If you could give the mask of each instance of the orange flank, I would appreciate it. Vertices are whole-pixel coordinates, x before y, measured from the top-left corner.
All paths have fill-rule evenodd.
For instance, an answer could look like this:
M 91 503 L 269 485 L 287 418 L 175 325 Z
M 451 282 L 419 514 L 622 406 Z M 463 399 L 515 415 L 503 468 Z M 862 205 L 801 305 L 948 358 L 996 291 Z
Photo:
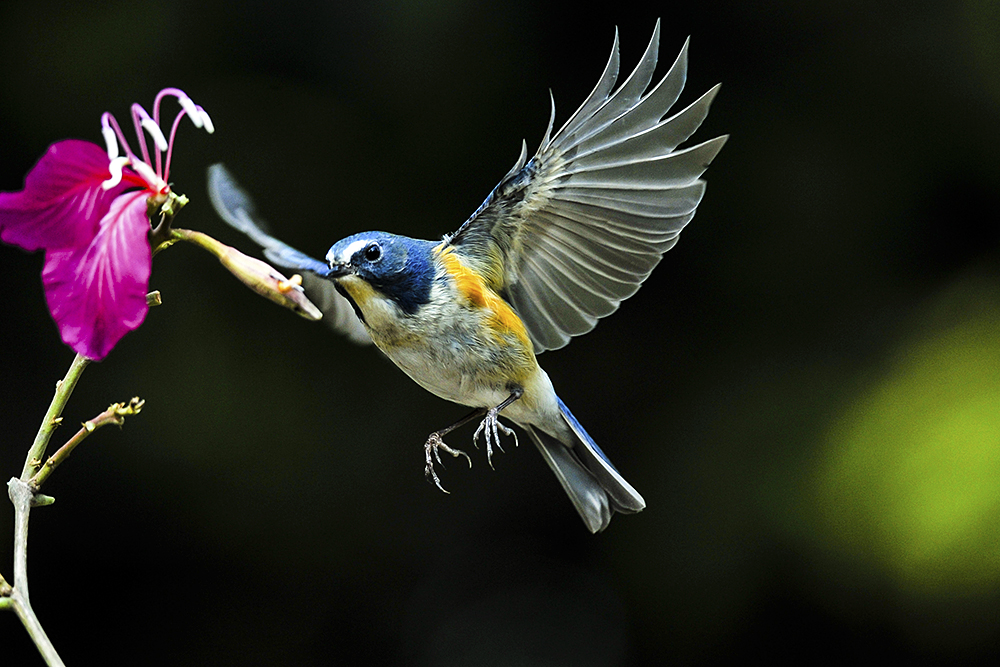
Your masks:
M 435 250 L 441 259 L 448 274 L 453 278 L 457 291 L 475 307 L 487 309 L 493 313 L 493 319 L 499 333 L 511 333 L 518 337 L 526 346 L 530 346 L 530 341 L 522 321 L 504 300 L 485 284 L 480 276 L 463 264 L 460 258 L 453 253 L 454 247 L 437 246 Z

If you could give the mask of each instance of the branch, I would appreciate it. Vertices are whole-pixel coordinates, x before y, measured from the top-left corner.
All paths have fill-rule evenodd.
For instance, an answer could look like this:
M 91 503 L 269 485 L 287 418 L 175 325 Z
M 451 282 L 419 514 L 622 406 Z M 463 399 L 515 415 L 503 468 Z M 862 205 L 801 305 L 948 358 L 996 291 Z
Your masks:
M 28 520 L 31 507 L 50 503 L 51 499 L 37 494 L 27 482 L 13 477 L 8 484 L 9 496 L 15 508 L 15 540 L 14 587 L 7 586 L 6 606 L 12 606 L 48 665 L 52 667 L 63 667 L 63 663 L 41 625 L 30 604 L 27 579 L 27 548 Z
M 107 424 L 122 425 L 126 416 L 138 413 L 145 402 L 136 397 L 126 404 L 116 403 L 93 419 L 84 423 L 80 430 L 52 455 L 43 465 L 41 461 L 53 433 L 62 421 L 61 414 L 80 377 L 90 360 L 78 354 L 64 379 L 57 384 L 56 392 L 28 454 L 21 478 L 12 478 L 8 484 L 8 494 L 15 510 L 14 560 L 14 583 L 13 587 L 0 575 L 0 609 L 12 609 L 17 614 L 42 656 L 50 667 L 65 667 L 35 614 L 30 602 L 27 573 L 27 542 L 30 511 L 32 507 L 50 504 L 55 500 L 39 493 L 39 489 L 52 473 L 90 433 Z
M 29 450 L 21 476 L 21 480 L 27 481 L 35 473 L 42 462 L 49 441 L 54 431 L 61 423 L 61 414 L 83 371 L 91 360 L 78 354 L 74 360 L 64 379 L 57 383 L 55 395 L 45 416 L 33 443 Z
M 31 478 L 28 483 L 35 493 L 58 466 L 66 460 L 77 446 L 93 432 L 103 426 L 114 424 L 120 427 L 124 424 L 125 417 L 139 413 L 144 405 L 144 401 L 135 396 L 128 404 L 118 403 L 112 405 L 106 410 L 91 420 L 84 423 L 79 431 L 56 452 L 45 463 Z

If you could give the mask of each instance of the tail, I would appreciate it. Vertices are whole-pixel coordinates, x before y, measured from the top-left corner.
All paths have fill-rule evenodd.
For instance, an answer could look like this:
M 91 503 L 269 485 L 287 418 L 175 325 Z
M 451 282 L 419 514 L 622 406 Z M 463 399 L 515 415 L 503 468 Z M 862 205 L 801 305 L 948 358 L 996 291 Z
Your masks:
M 565 442 L 533 426 L 525 427 L 529 434 L 564 489 L 589 530 L 593 533 L 601 532 L 609 525 L 613 512 L 636 513 L 645 508 L 645 500 L 618 472 L 561 400 L 557 399 L 562 416 L 571 431 L 570 442 Z

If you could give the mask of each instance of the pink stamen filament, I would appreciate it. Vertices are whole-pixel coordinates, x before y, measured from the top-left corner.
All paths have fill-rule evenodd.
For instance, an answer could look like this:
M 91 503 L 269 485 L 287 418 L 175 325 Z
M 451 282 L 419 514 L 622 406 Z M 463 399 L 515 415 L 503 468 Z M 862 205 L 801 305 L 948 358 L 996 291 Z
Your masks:
M 131 148 L 114 116 L 107 112 L 102 115 L 102 126 L 111 128 L 124 151 L 131 167 L 149 186 L 153 190 L 159 191 L 167 187 L 172 157 L 172 149 L 177 130 L 183 117 L 189 116 L 194 125 L 211 133 L 214 129 L 207 113 L 197 105 L 182 90 L 175 88 L 166 88 L 159 91 L 154 100 L 152 117 L 140 104 L 134 103 L 131 108 L 132 119 L 143 160 L 139 160 Z M 160 105 L 166 96 L 174 96 L 182 107 L 172 122 L 169 138 L 163 137 L 160 122 Z M 145 135 L 147 131 L 153 139 L 155 159 L 155 174 Z M 165 159 L 163 155 L 164 150 L 159 140 L 166 140 Z
M 172 125 L 168 141 L 168 147 L 166 155 L 166 159 L 163 172 L 162 177 L 165 182 L 169 182 L 169 174 L 172 155 L 172 149 L 176 133 L 181 120 L 187 113 L 183 108 L 182 108 L 175 118 Z
M 154 101 L 153 110 L 153 119 L 159 126 L 160 118 L 159 112 L 161 102 L 163 98 L 169 95 L 178 99 L 178 101 L 183 98 L 189 99 L 185 93 L 179 89 L 170 87 L 163 89 L 158 93 Z
M 133 103 L 131 107 L 131 114 L 138 142 L 141 149 L 144 163 L 150 164 L 150 159 L 145 137 L 141 122 L 140 110 L 144 115 L 145 112 L 138 103 Z
M 151 166 L 145 162 L 133 161 L 130 166 L 142 179 L 146 183 L 147 189 L 161 195 L 166 184 L 158 175 L 154 173 Z
M 187 100 L 189 104 L 193 105 L 188 96 L 181 89 L 170 87 L 161 90 L 154 99 L 153 112 L 153 120 L 158 126 L 160 123 L 160 106 L 163 99 L 168 96 L 176 98 L 181 105 L 181 110 L 175 118 L 171 130 L 168 140 L 168 145 L 165 162 L 161 172 L 160 155 L 157 153 L 157 172 L 165 181 L 169 181 L 169 171 L 172 153 L 172 148 L 179 121 L 185 114 L 185 107 L 187 106 L 180 101 Z

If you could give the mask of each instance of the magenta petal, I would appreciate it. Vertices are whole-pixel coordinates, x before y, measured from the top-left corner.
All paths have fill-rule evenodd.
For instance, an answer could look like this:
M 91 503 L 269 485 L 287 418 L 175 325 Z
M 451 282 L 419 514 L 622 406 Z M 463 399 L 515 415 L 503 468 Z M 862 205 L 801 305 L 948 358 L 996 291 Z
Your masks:
M 105 192 L 100 186 L 110 175 L 108 168 L 110 161 L 106 152 L 94 143 L 78 140 L 65 140 L 52 145 L 26 177 L 24 189 L 20 192 L 0 193 L 0 239 L 29 250 L 85 247 L 97 232 L 100 220 L 106 215 L 114 198 L 132 184 L 122 183 Z
M 139 191 L 122 195 L 113 201 L 107 214 L 100 222 L 99 231 L 87 248 L 48 251 L 42 275 L 47 302 L 65 343 L 78 353 L 95 360 L 104 358 L 124 334 L 138 327 L 143 321 L 148 310 L 146 298 L 151 267 L 151 253 L 147 236 L 149 224 L 146 214 L 147 193 Z

